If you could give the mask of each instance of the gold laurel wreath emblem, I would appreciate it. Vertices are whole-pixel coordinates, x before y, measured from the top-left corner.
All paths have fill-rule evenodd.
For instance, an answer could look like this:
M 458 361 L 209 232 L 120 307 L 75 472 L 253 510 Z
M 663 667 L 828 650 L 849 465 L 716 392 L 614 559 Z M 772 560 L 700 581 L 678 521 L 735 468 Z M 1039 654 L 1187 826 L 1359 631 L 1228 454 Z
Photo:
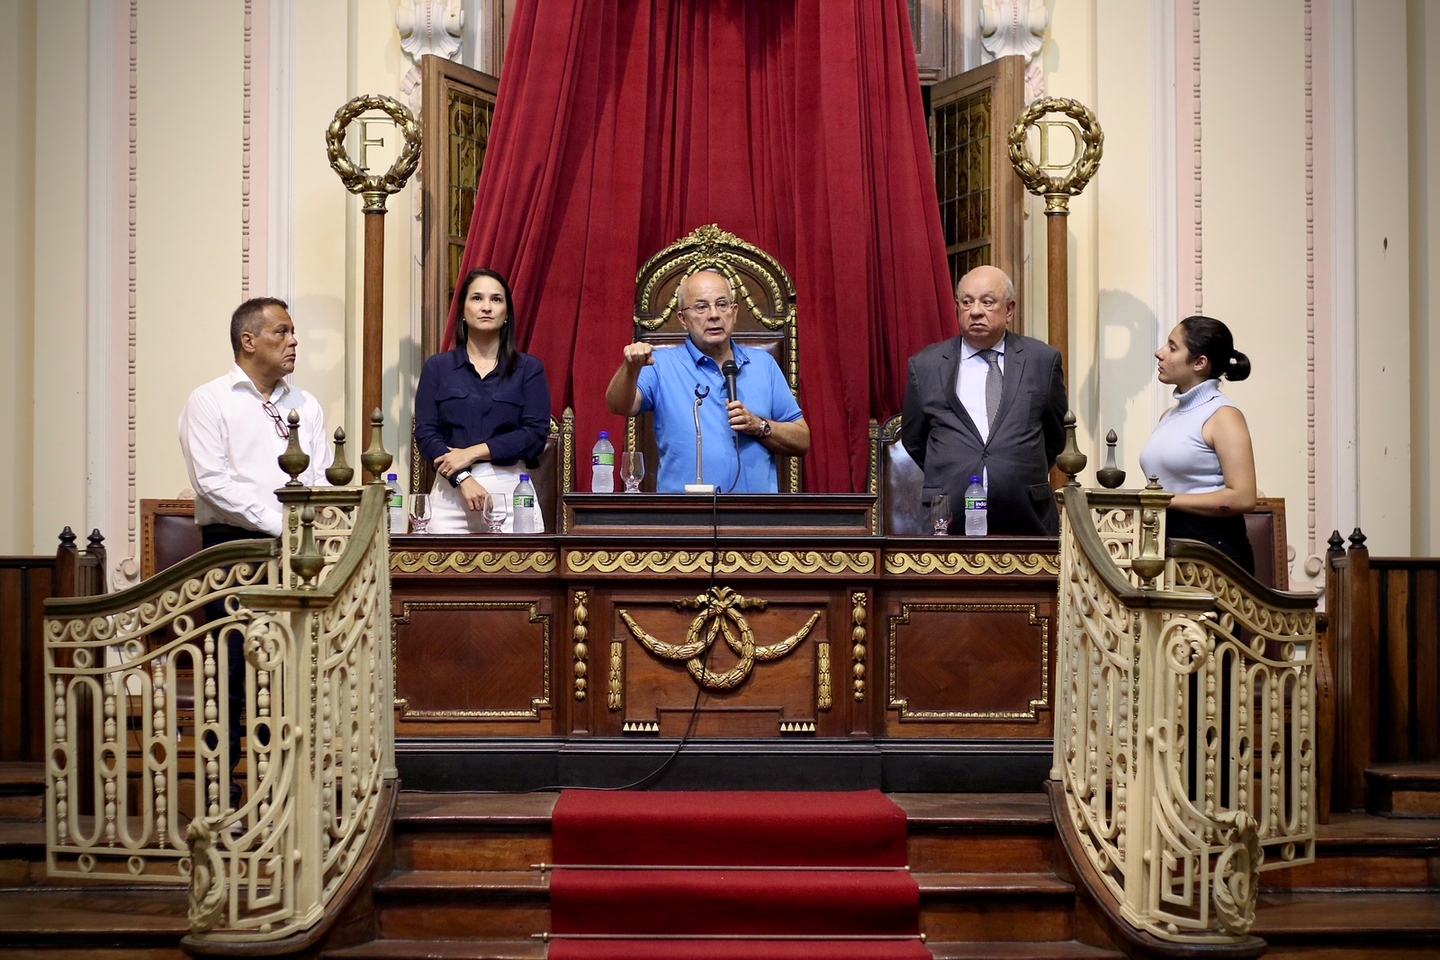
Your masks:
M 781 642 L 766 646 L 757 646 L 753 632 L 741 610 L 750 609 L 765 610 L 766 600 L 745 598 L 727 587 L 714 587 L 695 598 L 676 601 L 677 609 L 699 609 L 682 644 L 669 644 L 646 632 L 624 609 L 619 611 L 620 617 L 637 641 L 655 656 L 665 660 L 686 661 L 687 670 L 702 688 L 715 691 L 726 691 L 738 687 L 748 678 L 756 663 L 776 660 L 791 652 L 810 632 L 821 616 L 818 612 L 813 614 L 801 629 Z M 723 637 L 727 645 L 740 659 L 728 672 L 719 673 L 709 670 L 705 663 L 705 655 L 718 637 Z
M 1069 98 L 1043 97 L 1033 102 L 1016 121 L 1007 138 L 1009 155 L 1012 165 L 1028 190 L 1033 194 L 1050 197 L 1078 195 L 1097 172 L 1103 152 L 1104 135 L 1093 112 L 1077 101 Z M 1028 130 L 1051 114 L 1062 114 L 1070 121 L 1059 124 L 1072 129 L 1077 142 L 1078 154 L 1059 176 L 1050 174 L 1045 170 L 1058 168 L 1040 165 L 1045 161 L 1036 162 L 1027 153 Z

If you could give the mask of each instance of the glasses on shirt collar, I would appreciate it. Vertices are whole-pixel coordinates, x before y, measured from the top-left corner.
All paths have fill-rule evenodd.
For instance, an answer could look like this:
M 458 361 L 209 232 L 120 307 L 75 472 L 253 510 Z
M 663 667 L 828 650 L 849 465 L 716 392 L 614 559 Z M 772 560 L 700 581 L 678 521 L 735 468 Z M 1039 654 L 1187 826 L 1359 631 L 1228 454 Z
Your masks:
M 262 409 L 272 421 L 274 425 L 278 436 L 282 439 L 288 440 L 289 436 L 289 430 L 288 425 L 278 409 L 273 402 L 267 401 L 262 404 Z

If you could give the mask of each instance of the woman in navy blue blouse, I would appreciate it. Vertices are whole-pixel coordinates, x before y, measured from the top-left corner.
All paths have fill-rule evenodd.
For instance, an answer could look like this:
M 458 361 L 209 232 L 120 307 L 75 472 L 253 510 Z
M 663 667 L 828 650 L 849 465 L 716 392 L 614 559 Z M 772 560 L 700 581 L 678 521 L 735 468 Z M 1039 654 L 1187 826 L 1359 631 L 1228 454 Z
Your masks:
M 431 357 L 424 365 L 417 390 L 415 439 L 420 454 L 434 464 L 438 475 L 432 490 L 431 533 L 476 533 L 486 529 L 480 512 L 487 492 L 510 498 L 527 461 L 535 462 L 543 451 L 549 431 L 550 393 L 542 362 L 516 350 L 513 307 L 508 283 L 499 273 L 481 268 L 468 273 L 460 287 L 465 291 L 456 329 L 454 350 Z M 513 515 L 507 510 L 504 531 L 513 530 Z

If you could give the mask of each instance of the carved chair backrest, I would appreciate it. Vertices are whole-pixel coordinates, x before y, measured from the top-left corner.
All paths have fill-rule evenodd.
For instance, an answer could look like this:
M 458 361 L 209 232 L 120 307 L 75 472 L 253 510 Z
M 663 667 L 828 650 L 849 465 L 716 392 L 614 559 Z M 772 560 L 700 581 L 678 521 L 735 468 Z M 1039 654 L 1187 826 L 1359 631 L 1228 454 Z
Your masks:
M 899 439 L 901 416 L 897 414 L 881 425 L 872 420 L 870 428 L 870 462 L 868 491 L 876 496 L 878 534 L 889 536 L 917 535 L 925 532 L 927 512 L 921 501 L 921 490 L 923 486 L 923 471 L 910 456 Z
M 653 256 L 637 273 L 633 341 L 669 346 L 681 344 L 686 337 L 678 309 L 679 285 L 695 271 L 714 270 L 729 278 L 739 305 L 733 340 L 744 347 L 763 350 L 776 359 L 794 395 L 799 396 L 799 358 L 796 319 L 796 297 L 794 285 L 788 273 L 774 257 L 712 224 L 700 228 Z M 643 489 L 653 490 L 658 457 L 654 441 L 652 417 L 647 414 L 631 420 L 627 428 L 627 447 L 644 452 L 648 474 Z M 801 463 L 797 458 L 781 457 L 777 462 L 780 492 L 800 492 L 802 480 Z

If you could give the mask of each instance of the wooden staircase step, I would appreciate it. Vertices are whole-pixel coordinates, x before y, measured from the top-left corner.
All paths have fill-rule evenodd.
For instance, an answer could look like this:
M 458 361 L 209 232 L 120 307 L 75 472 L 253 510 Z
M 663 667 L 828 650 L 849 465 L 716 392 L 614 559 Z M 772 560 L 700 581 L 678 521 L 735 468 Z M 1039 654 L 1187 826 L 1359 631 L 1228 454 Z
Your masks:
M 995 897 L 1012 896 L 1073 896 L 1075 892 L 1073 884 L 1051 873 L 974 873 L 927 872 L 912 874 L 918 883 L 922 900 L 928 897 L 983 896 Z
M 44 764 L 39 762 L 0 761 L 0 820 L 38 820 L 44 817 L 45 779 Z
M 1076 940 L 1045 942 L 947 942 L 941 943 L 927 942 L 926 946 L 936 960 L 1124 960 L 1125 954 L 1115 950 L 1083 944 Z
M 479 792 L 431 793 L 403 791 L 399 797 L 395 822 L 398 828 L 445 828 L 488 826 L 493 827 L 549 827 L 559 793 L 508 794 Z
M 1440 818 L 1440 762 L 1424 762 L 1380 764 L 1365 769 L 1367 787 L 1367 810 L 1377 815 L 1399 818 Z
M 0 765 L 0 792 L 17 792 L 21 790 L 43 793 L 45 785 L 45 763 L 40 761 L 2 761 Z
M 172 948 L 179 957 L 179 940 L 189 933 L 187 889 L 154 886 L 111 888 L 34 887 L 0 891 L 0 954 L 11 956 L 11 947 L 84 948 L 96 951 L 95 956 L 105 955 L 109 949 Z
M 326 951 L 322 956 L 336 960 L 543 960 L 547 955 L 547 946 L 541 941 L 532 939 L 503 941 L 451 940 L 414 940 L 384 939 L 346 948 Z
M 1440 854 L 1440 820 L 1398 819 L 1366 814 L 1333 814 L 1329 824 L 1318 825 L 1316 836 L 1316 861 L 1312 864 L 1261 873 L 1261 890 L 1387 889 L 1395 890 L 1440 888 L 1440 870 L 1435 863 Z
M 386 901 L 408 899 L 441 899 L 466 896 L 548 895 L 549 875 L 538 871 L 425 871 L 399 870 L 375 884 L 375 896 Z
M 908 863 L 917 874 L 924 872 L 958 873 L 980 871 L 1002 872 L 1019 865 L 1043 867 L 1052 865 L 1054 854 L 1054 828 L 1046 798 L 1039 794 L 893 794 L 890 798 L 906 812 L 908 824 Z
M 1327 892 L 1261 892 L 1252 933 L 1271 943 L 1311 943 L 1337 945 L 1336 938 L 1355 937 L 1360 944 L 1380 943 L 1388 940 L 1440 936 L 1440 892 L 1380 892 L 1350 890 Z M 1433 945 L 1440 951 L 1440 941 Z

